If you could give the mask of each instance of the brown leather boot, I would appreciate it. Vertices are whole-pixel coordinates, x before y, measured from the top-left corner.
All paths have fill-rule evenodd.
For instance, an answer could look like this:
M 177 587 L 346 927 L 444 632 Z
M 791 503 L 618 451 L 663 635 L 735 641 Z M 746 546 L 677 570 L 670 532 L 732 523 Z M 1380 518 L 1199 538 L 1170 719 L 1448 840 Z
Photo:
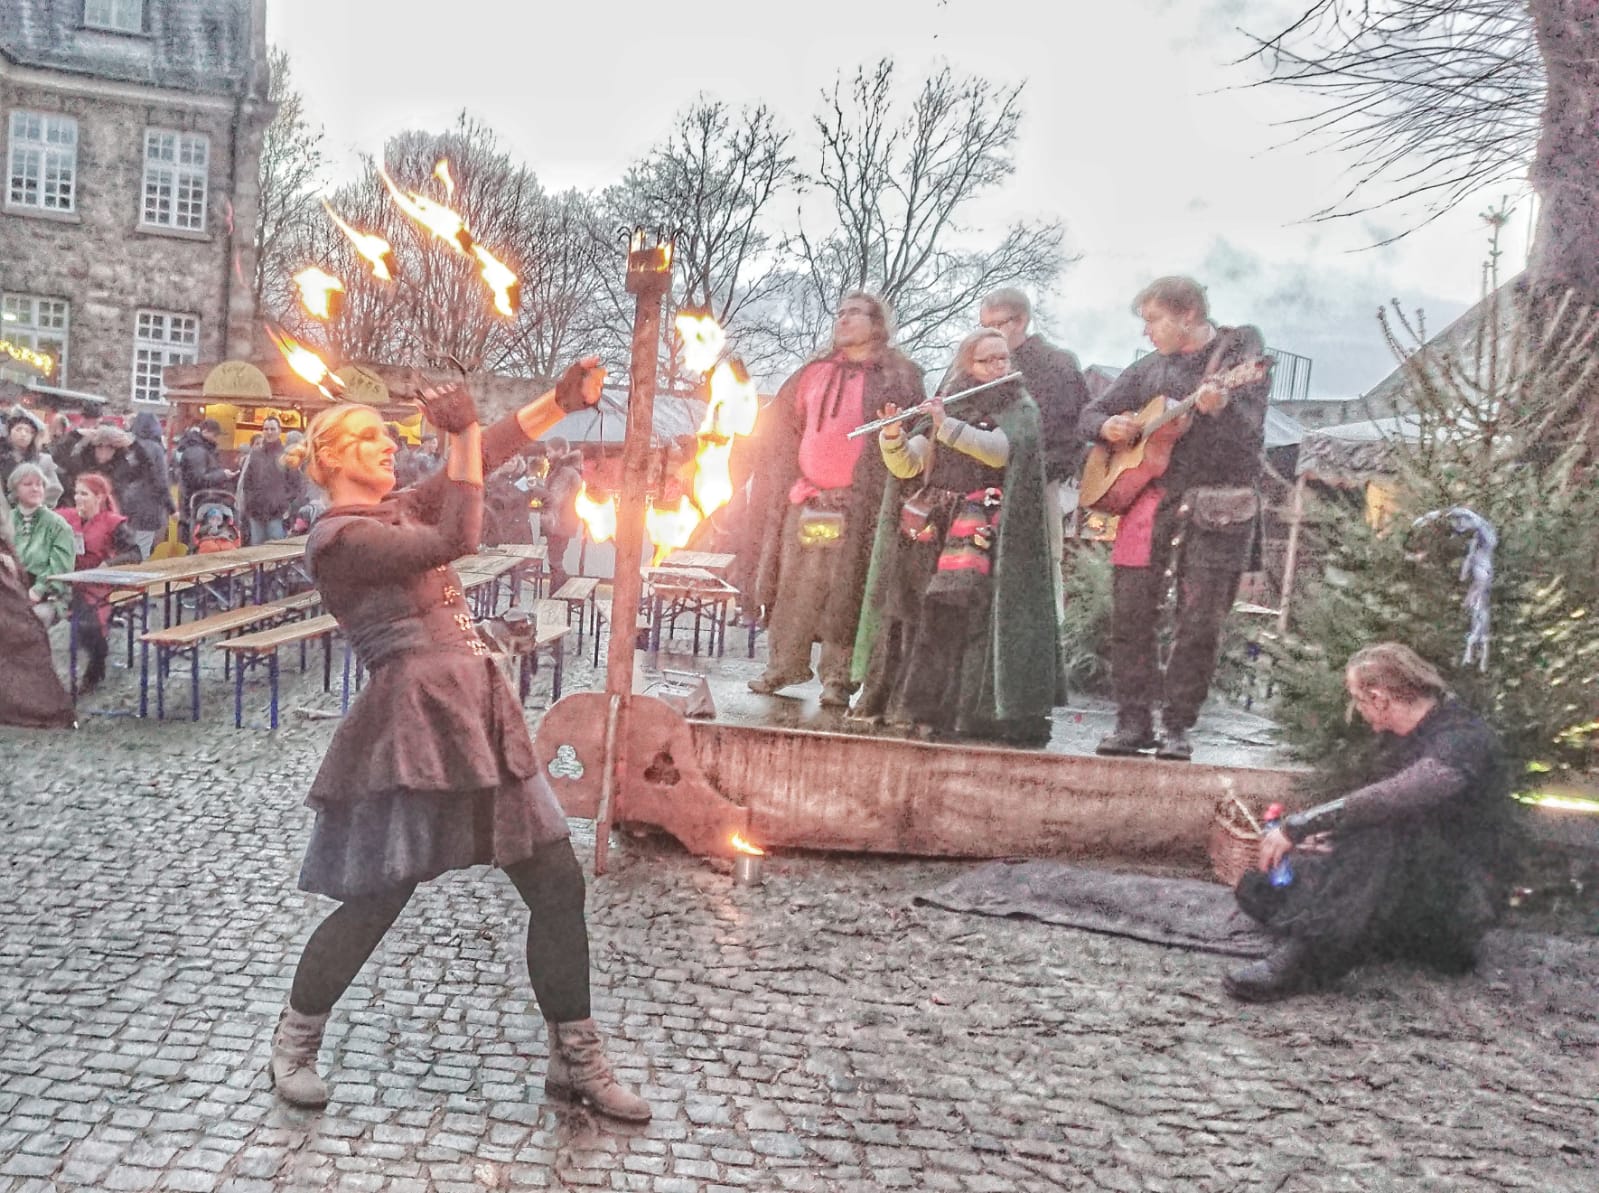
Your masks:
M 651 1108 L 642 1098 L 618 1083 L 605 1056 L 599 1031 L 593 1018 L 562 1023 L 549 1022 L 550 1051 L 545 1087 L 547 1094 L 585 1103 L 604 1115 L 628 1122 L 645 1122 L 651 1118 Z
M 317 1056 L 329 1014 L 305 1015 L 285 1006 L 273 1037 L 269 1074 L 273 1089 L 281 1100 L 295 1106 L 306 1108 L 321 1108 L 328 1103 L 328 1088 L 316 1072 Z

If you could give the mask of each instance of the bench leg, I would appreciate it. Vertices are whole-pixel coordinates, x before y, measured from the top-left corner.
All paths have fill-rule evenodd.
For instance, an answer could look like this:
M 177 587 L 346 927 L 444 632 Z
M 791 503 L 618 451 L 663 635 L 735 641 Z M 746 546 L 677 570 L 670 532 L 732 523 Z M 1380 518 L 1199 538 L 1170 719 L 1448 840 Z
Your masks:
M 148 715 L 149 657 L 149 644 L 141 641 L 140 664 L 139 716 L 146 719 Z
M 164 720 L 164 683 L 168 669 L 167 647 L 158 645 L 156 651 L 157 720 Z
M 324 635 L 322 641 L 324 650 L 323 689 L 325 693 L 331 692 L 331 668 L 332 646 L 332 633 Z
M 191 720 L 197 722 L 200 718 L 200 646 L 198 642 L 190 649 L 191 671 Z
M 274 648 L 269 657 L 270 699 L 270 728 L 275 731 L 278 727 L 279 685 L 279 660 L 278 651 Z
M 351 649 L 348 641 L 344 643 L 343 660 L 343 677 L 341 703 L 341 712 L 347 714 L 350 700 L 351 680 Z
M 241 655 L 234 669 L 235 703 L 235 728 L 242 728 L 242 711 L 244 680 L 245 673 L 247 669 L 245 657 Z
M 552 680 L 552 704 L 560 699 L 562 691 L 564 658 L 564 650 L 561 643 L 557 642 L 554 657 Z

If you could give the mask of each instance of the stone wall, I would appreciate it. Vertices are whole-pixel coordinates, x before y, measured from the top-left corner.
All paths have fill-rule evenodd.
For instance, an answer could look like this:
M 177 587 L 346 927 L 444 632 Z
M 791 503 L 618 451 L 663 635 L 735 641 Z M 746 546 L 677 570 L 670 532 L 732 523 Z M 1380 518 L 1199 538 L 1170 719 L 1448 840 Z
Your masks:
M 0 178 L 0 291 L 65 299 L 71 304 L 66 376 L 55 384 L 109 398 L 112 410 L 130 408 L 136 311 L 147 308 L 199 316 L 198 360 L 214 360 L 251 353 L 253 246 L 257 210 L 256 171 L 262 130 L 272 114 L 270 106 L 251 95 L 200 94 L 89 79 L 10 65 L 0 58 L 0 161 L 7 160 L 10 112 L 19 109 L 68 114 L 77 120 L 76 210 L 62 215 L 5 205 L 6 193 Z M 142 228 L 144 134 L 147 127 L 203 133 L 209 137 L 207 212 L 204 232 Z

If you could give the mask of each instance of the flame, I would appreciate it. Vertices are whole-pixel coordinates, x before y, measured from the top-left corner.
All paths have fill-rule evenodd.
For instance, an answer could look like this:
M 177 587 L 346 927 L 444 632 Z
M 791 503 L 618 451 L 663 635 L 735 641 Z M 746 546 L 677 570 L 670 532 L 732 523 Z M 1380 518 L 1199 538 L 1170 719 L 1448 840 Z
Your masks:
M 746 369 L 740 360 L 736 358 L 717 365 L 711 379 L 710 388 L 711 400 L 701 433 L 712 433 L 724 436 L 747 436 L 753 433 L 759 408 L 759 401 L 756 389 Z
M 715 439 L 702 436 L 695 460 L 695 472 L 692 486 L 694 502 L 703 516 L 708 517 L 732 500 L 733 488 L 730 473 L 731 439 Z
M 309 314 L 318 319 L 329 320 L 337 318 L 345 291 L 344 283 L 338 278 L 316 266 L 311 266 L 294 275 L 293 282 L 299 291 L 301 304 Z
M 392 247 L 388 241 L 380 236 L 359 231 L 340 217 L 326 198 L 322 198 L 322 205 L 333 222 L 344 234 L 360 256 L 370 264 L 373 276 L 380 281 L 391 281 L 393 277 L 393 266 L 394 260 Z
M 447 158 L 441 158 L 434 167 L 433 176 L 443 184 L 447 198 L 453 199 L 456 191 L 456 185 L 453 179 Z
M 710 314 L 679 313 L 675 321 L 676 329 L 684 344 L 684 364 L 689 371 L 703 374 L 714 368 L 726 345 L 726 335 L 719 323 Z
M 293 371 L 316 388 L 330 401 L 337 401 L 344 390 L 344 382 L 333 373 L 317 353 L 297 340 L 282 329 L 269 324 L 267 328 L 268 335 L 278 348 Z
M 579 491 L 575 498 L 576 512 L 586 528 L 590 540 L 595 543 L 603 543 L 614 539 L 617 526 L 617 500 L 611 496 L 599 502 L 589 497 L 586 484 Z
M 459 252 L 466 254 L 471 252 L 474 240 L 462 217 L 452 209 L 414 192 L 403 191 L 394 181 L 383 167 L 379 165 L 378 173 L 395 203 L 407 216 Z
M 482 278 L 494 294 L 494 306 L 499 313 L 507 317 L 513 317 L 519 308 L 521 299 L 520 282 L 516 274 L 480 245 L 475 243 L 471 250 L 480 263 Z
M 737 852 L 753 856 L 764 856 L 766 851 L 745 839 L 741 834 L 736 832 L 731 835 L 729 842 L 731 848 Z
M 651 564 L 658 565 L 672 550 L 685 547 L 702 518 L 686 495 L 679 499 L 676 509 L 663 509 L 652 502 L 646 512 L 646 532 L 656 550 Z

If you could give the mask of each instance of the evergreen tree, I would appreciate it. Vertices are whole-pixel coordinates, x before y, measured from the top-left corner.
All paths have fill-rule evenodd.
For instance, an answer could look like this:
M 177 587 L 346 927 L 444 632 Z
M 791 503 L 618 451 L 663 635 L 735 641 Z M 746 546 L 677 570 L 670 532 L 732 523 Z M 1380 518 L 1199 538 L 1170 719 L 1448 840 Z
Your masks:
M 1307 555 L 1321 560 L 1320 573 L 1305 581 L 1292 607 L 1292 631 L 1271 641 L 1277 712 L 1290 751 L 1319 765 L 1328 787 L 1348 783 L 1363 769 L 1371 736 L 1347 723 L 1343 665 L 1356 648 L 1382 640 L 1404 641 L 1439 667 L 1458 695 L 1485 715 L 1504 738 L 1519 790 L 1561 788 L 1594 769 L 1599 741 L 1599 480 L 1584 463 L 1580 437 L 1559 454 L 1546 447 L 1550 420 L 1564 418 L 1595 372 L 1599 321 L 1573 303 L 1537 311 L 1538 336 L 1528 334 L 1526 301 L 1500 290 L 1491 256 L 1488 294 L 1473 333 L 1453 343 L 1426 343 L 1425 327 L 1396 308 L 1382 325 L 1402 363 L 1411 411 L 1388 447 L 1395 502 L 1374 527 L 1334 501 L 1321 500 L 1307 538 Z M 1491 600 L 1491 638 L 1485 662 L 1464 657 L 1470 623 L 1460 569 L 1470 536 L 1453 534 L 1444 518 L 1416 526 L 1418 516 L 1466 506 L 1499 532 Z M 1414 345 L 1401 350 L 1400 333 Z

